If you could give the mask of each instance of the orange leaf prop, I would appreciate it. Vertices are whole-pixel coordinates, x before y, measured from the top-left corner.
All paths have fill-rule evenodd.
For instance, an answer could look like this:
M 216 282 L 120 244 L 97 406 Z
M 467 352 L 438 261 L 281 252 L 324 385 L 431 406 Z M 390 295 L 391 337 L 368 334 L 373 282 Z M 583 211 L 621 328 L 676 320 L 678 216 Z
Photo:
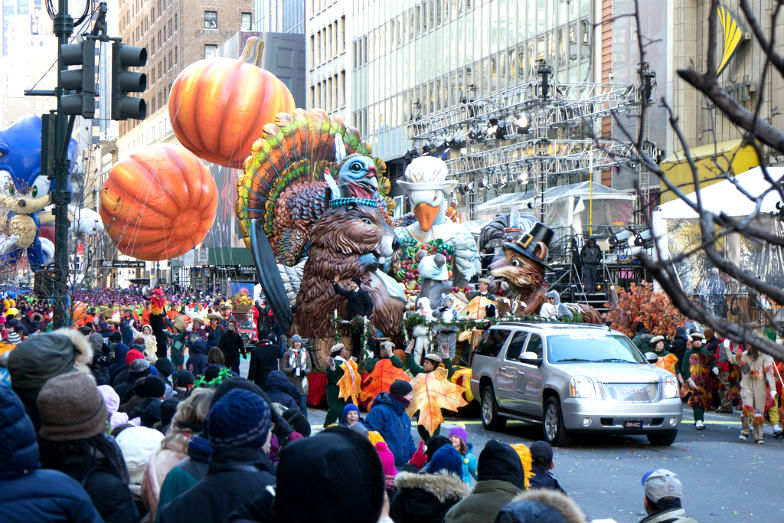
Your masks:
M 666 370 L 676 376 L 675 365 L 678 360 L 678 357 L 671 353 L 663 357 L 659 357 L 658 361 L 653 364 L 665 370 Z
M 357 398 L 360 392 L 361 386 L 361 380 L 357 365 L 353 360 L 347 360 L 339 366 L 344 370 L 343 375 L 337 383 L 339 390 L 338 396 L 340 399 L 349 400 L 357 406 L 358 402 Z
M 395 367 L 389 359 L 382 359 L 376 363 L 373 371 L 364 381 L 360 395 L 360 399 L 364 402 L 370 399 L 371 403 L 367 406 L 369 410 L 372 406 L 372 402 L 379 393 L 384 392 L 389 392 L 392 383 L 397 380 L 411 381 L 411 379 L 402 369 Z
M 442 408 L 453 411 L 468 404 L 463 397 L 464 388 L 448 381 L 446 368 L 440 367 L 431 373 L 420 373 L 411 382 L 414 398 L 407 410 L 408 415 L 412 416 L 419 410 L 419 417 L 418 424 L 423 426 L 431 436 L 434 431 L 443 421 Z

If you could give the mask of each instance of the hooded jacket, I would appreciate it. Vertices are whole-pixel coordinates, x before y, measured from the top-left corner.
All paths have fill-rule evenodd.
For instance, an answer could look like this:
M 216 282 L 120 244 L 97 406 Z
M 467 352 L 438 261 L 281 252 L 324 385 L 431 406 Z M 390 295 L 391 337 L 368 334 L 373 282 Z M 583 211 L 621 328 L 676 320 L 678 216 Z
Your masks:
M 158 508 L 164 506 L 192 487 L 206 476 L 208 469 L 209 459 L 212 453 L 212 449 L 207 438 L 201 435 L 196 435 L 188 444 L 187 457 L 182 460 L 169 471 L 161 485 L 158 498 Z
M 395 483 L 398 493 L 390 504 L 390 515 L 396 523 L 430 522 L 435 523 L 441 523 L 450 509 L 470 493 L 470 487 L 458 476 L 454 474 L 418 474 L 406 472 L 400 472 L 395 479 Z
M 671 346 L 670 352 L 678 357 L 678 361 L 682 361 L 684 355 L 686 351 L 687 341 L 688 341 L 687 332 L 686 328 L 682 326 L 677 326 L 675 331 L 675 335 L 673 340 Z
M 497 522 L 546 521 L 557 521 L 561 519 L 566 523 L 583 523 L 587 520 L 580 508 L 567 496 L 557 491 L 549 490 L 534 489 L 520 494 L 501 510 L 495 520 Z
M 9 387 L 0 386 L 0 521 L 45 521 L 49 522 L 62 521 L 103 521 L 86 492 L 74 479 L 58 471 L 41 469 L 39 462 L 38 447 L 34 428 L 20 400 Z
M 484 521 L 494 521 L 500 510 L 510 502 L 516 495 L 520 494 L 524 486 L 523 469 L 520 459 L 514 449 L 508 445 L 490 439 L 480 454 L 477 470 L 477 482 L 472 493 L 451 508 L 446 515 L 445 522 L 450 523 Z
M 389 449 L 395 457 L 395 466 L 401 466 L 407 463 L 416 450 L 416 446 L 411 435 L 411 421 L 404 405 L 394 399 L 387 393 L 379 393 L 374 401 L 373 405 L 364 422 L 365 427 L 370 430 L 379 432 L 387 443 Z
M 189 357 L 187 363 L 188 370 L 195 376 L 202 376 L 207 366 L 207 355 L 209 351 L 209 348 L 205 340 L 199 339 L 190 344 Z
M 573 314 L 565 304 L 561 303 L 560 295 L 556 290 L 551 290 L 546 293 L 547 298 L 554 298 L 555 301 L 553 305 L 556 307 L 557 317 L 563 317 L 572 318 Z
M 288 409 L 298 409 L 299 392 L 295 386 L 291 384 L 284 374 L 278 370 L 274 370 L 269 373 L 264 389 L 271 401 L 282 405 Z

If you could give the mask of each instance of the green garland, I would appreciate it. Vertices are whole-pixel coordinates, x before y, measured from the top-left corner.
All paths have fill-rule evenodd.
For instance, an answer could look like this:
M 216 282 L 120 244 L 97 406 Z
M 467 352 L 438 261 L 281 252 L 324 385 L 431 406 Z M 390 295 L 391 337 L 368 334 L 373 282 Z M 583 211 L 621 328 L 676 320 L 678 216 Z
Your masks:
M 572 318 L 564 317 L 556 319 L 545 319 L 539 316 L 533 315 L 525 315 L 521 316 L 500 318 L 494 317 L 490 317 L 483 319 L 459 319 L 447 322 L 439 319 L 427 320 L 422 314 L 414 313 L 406 316 L 404 320 L 404 337 L 408 338 L 406 328 L 411 329 L 416 326 L 421 325 L 433 326 L 456 327 L 460 330 L 466 330 L 474 328 L 484 328 L 494 325 L 499 322 L 518 322 L 541 323 L 582 323 L 583 319 L 582 314 L 575 314 Z
M 229 379 L 233 377 L 233 376 L 228 368 L 221 369 L 216 377 L 208 382 L 203 376 L 194 382 L 193 388 L 208 387 L 214 388 L 219 386 L 224 380 Z

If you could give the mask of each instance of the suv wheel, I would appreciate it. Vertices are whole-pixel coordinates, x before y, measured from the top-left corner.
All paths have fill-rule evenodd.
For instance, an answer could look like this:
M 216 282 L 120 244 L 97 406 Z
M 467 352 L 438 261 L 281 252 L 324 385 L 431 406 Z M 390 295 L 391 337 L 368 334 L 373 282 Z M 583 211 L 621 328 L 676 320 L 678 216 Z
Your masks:
M 670 431 L 664 431 L 652 433 L 647 434 L 647 438 L 652 445 L 661 446 L 670 446 L 675 440 L 677 436 L 677 430 L 672 430 Z
M 497 402 L 496 402 L 492 385 L 487 385 L 482 388 L 481 395 L 481 417 L 483 425 L 486 429 L 493 430 L 498 430 L 503 428 L 506 423 L 506 419 L 499 415 Z
M 559 401 L 555 398 L 551 396 L 545 403 L 543 425 L 543 432 L 546 439 L 549 443 L 555 446 L 569 446 L 571 439 L 564 427 Z

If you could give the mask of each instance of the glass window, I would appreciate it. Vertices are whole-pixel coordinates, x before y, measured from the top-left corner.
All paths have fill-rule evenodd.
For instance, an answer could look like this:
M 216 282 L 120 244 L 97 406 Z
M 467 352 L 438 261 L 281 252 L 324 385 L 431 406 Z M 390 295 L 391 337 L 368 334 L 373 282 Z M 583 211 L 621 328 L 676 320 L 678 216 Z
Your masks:
M 218 46 L 214 44 L 205 44 L 204 49 L 204 58 L 210 58 L 216 56 L 217 52 L 217 48 Z
M 505 356 L 505 360 L 515 360 L 519 359 L 525 341 L 528 335 L 528 333 L 524 331 L 518 331 L 514 336 L 507 349 Z
M 536 354 L 537 358 L 542 358 L 543 350 L 543 342 L 541 336 L 537 334 L 532 333 L 525 348 L 525 352 L 531 352 Z
M 497 357 L 501 349 L 510 334 L 510 330 L 502 328 L 491 328 L 490 330 L 486 331 L 476 350 L 476 354 L 493 357 Z
M 204 11 L 204 29 L 218 29 L 217 11 Z
M 574 363 L 589 362 L 612 363 L 644 363 L 645 361 L 642 354 L 627 337 L 603 334 L 570 334 L 568 335 L 557 335 L 548 337 L 548 358 L 551 363 Z
M 248 12 L 242 12 L 241 15 L 241 31 L 252 31 L 252 14 Z

